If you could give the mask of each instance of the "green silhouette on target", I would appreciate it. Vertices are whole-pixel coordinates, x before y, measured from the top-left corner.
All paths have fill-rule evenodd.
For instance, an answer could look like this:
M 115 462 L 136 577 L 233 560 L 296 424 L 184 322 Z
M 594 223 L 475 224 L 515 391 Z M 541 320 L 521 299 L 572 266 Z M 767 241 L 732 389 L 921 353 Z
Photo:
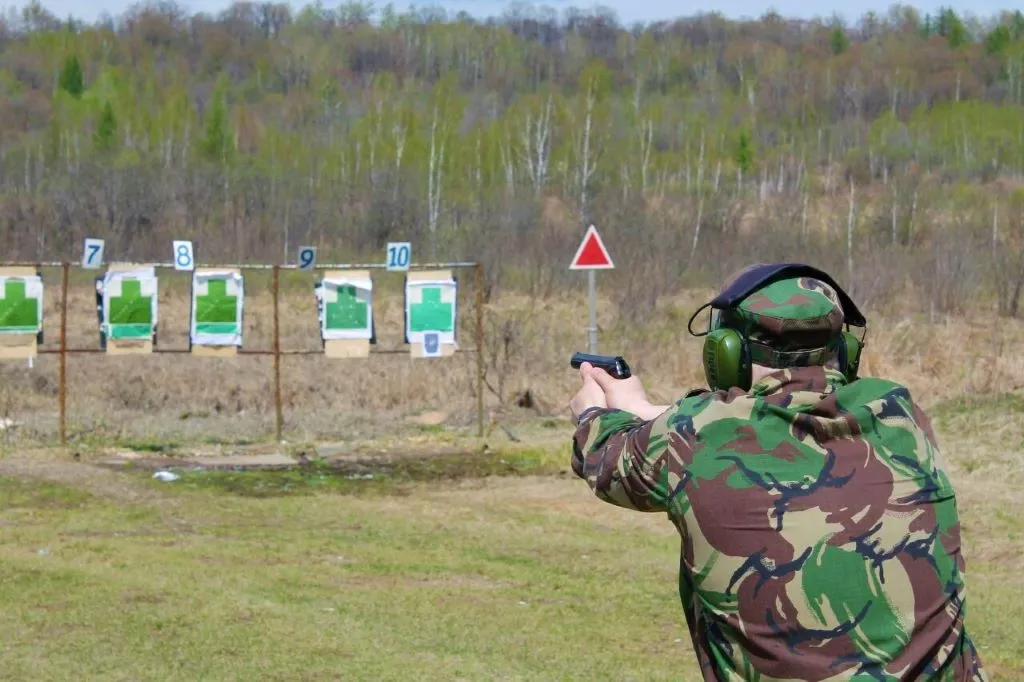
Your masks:
M 38 298 L 26 298 L 26 282 L 22 280 L 9 279 L 5 281 L 5 297 L 0 300 L 0 330 L 7 332 L 37 332 L 39 325 L 39 317 Z
M 121 279 L 121 295 L 110 298 L 108 321 L 109 335 L 111 339 L 134 338 L 146 338 L 152 335 L 152 296 L 141 296 L 141 281 L 136 279 Z
M 422 302 L 410 304 L 410 330 L 414 332 L 432 331 L 445 332 L 452 331 L 453 326 L 452 303 L 445 303 L 441 301 L 441 287 L 422 287 Z
M 326 319 L 325 328 L 342 330 L 357 329 L 366 329 L 368 321 L 368 306 L 367 302 L 359 300 L 356 295 L 356 287 L 351 285 L 344 285 L 336 288 L 336 301 L 326 303 Z
M 200 333 L 213 334 L 231 334 L 236 332 L 238 324 L 237 315 L 237 296 L 227 296 L 227 279 L 220 278 L 207 280 L 207 295 L 196 295 L 196 331 Z

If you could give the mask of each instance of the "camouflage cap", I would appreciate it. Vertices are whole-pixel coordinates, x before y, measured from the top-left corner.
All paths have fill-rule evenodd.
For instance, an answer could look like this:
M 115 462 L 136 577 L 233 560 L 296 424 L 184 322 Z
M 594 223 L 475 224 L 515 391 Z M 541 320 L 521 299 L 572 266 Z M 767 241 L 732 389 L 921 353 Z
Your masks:
M 751 347 L 751 359 L 757 363 L 776 368 L 827 364 L 835 355 L 844 321 L 843 309 L 837 293 L 833 287 L 817 278 L 802 276 L 774 281 L 747 296 L 734 308 L 721 311 L 717 325 L 737 329 L 747 337 Z M 743 271 L 729 280 L 734 281 Z

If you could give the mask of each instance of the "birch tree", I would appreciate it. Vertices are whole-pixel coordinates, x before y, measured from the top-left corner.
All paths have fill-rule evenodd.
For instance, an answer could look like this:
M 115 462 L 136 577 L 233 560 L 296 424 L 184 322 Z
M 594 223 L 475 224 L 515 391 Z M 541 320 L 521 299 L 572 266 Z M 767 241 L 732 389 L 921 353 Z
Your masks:
M 532 185 L 535 197 L 539 197 L 545 189 L 548 179 L 551 148 L 553 95 L 549 93 L 538 97 L 530 98 L 525 102 L 521 116 L 521 127 L 519 147 L 519 159 Z
M 579 213 L 584 224 L 590 221 L 588 201 L 590 197 L 592 179 L 604 150 L 603 139 L 609 115 L 609 107 L 608 100 L 611 89 L 611 73 L 601 64 L 596 62 L 587 66 L 579 78 L 575 117 L 578 133 L 572 137 L 576 165 L 574 177 L 579 199 Z

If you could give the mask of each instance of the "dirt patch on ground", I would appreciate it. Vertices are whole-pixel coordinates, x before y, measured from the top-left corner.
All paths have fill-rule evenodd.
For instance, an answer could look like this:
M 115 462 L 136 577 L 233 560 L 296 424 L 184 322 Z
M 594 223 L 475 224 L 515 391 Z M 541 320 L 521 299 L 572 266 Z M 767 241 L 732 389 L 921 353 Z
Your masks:
M 59 459 L 42 454 L 0 459 L 0 476 L 21 479 L 42 481 L 59 484 L 87 492 L 96 496 L 110 499 L 121 502 L 138 502 L 166 497 L 160 490 L 146 486 L 136 478 L 85 463 L 66 459 Z
M 498 589 L 516 586 L 511 583 L 492 579 L 482 575 L 462 574 L 456 574 L 444 576 L 424 577 L 396 575 L 376 575 L 362 574 L 347 576 L 339 581 L 334 582 L 336 586 L 342 589 L 379 589 L 383 588 L 394 589 L 441 588 L 478 589 Z
M 467 513 L 482 507 L 502 507 L 519 512 L 534 512 L 585 519 L 597 525 L 617 528 L 630 527 L 660 535 L 672 536 L 677 532 L 664 514 L 643 513 L 614 506 L 597 498 L 585 482 L 572 475 L 556 476 L 493 477 L 450 482 L 446 480 L 443 486 L 419 493 L 422 498 L 443 500 L 444 504 L 433 506 L 452 514 L 456 510 Z M 397 504 L 408 504 L 397 499 Z

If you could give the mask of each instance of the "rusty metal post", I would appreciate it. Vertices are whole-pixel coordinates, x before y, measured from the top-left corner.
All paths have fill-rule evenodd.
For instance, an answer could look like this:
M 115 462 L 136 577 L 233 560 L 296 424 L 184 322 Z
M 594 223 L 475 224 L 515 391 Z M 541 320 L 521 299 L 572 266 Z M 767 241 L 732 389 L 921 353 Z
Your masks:
M 67 353 L 67 305 L 69 274 L 69 262 L 62 262 L 62 286 L 60 320 L 60 352 L 59 375 L 59 416 L 60 442 L 62 447 L 66 445 L 66 375 Z
M 483 291 L 484 283 L 481 263 L 477 263 L 474 267 L 475 272 L 476 296 L 476 331 L 477 393 L 477 406 L 478 436 L 482 438 L 484 434 L 484 415 L 483 394 L 484 372 L 484 359 L 483 306 L 484 298 Z
M 276 440 L 281 443 L 283 422 L 280 371 L 280 360 L 281 356 L 280 343 L 279 310 L 279 279 L 280 269 L 279 265 L 274 265 L 273 272 L 273 345 L 274 367 L 276 420 Z

